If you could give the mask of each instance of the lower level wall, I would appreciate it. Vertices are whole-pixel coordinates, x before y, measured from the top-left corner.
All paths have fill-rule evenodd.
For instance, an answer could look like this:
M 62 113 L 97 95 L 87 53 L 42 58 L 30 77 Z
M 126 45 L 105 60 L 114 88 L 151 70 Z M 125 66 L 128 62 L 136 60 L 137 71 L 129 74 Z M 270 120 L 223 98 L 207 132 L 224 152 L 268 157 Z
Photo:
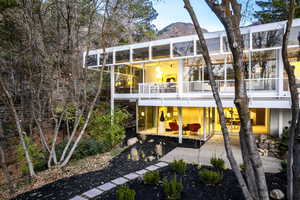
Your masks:
M 270 112 L 270 134 L 273 136 L 281 136 L 282 132 L 284 127 L 288 127 L 289 125 L 289 121 L 290 121 L 292 116 L 291 115 L 291 110 L 289 109 L 271 109 Z

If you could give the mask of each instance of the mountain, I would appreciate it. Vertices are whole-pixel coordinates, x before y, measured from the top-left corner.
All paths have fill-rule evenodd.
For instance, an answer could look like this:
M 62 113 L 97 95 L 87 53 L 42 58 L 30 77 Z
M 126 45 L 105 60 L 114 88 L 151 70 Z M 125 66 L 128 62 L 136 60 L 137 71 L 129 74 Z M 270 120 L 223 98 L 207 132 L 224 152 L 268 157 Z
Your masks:
M 172 38 L 173 37 L 183 36 L 196 34 L 196 32 L 193 24 L 191 23 L 175 22 L 177 23 L 173 23 L 167 26 L 158 32 L 158 34 L 157 38 L 160 39 Z M 209 32 L 205 29 L 203 29 L 203 32 Z

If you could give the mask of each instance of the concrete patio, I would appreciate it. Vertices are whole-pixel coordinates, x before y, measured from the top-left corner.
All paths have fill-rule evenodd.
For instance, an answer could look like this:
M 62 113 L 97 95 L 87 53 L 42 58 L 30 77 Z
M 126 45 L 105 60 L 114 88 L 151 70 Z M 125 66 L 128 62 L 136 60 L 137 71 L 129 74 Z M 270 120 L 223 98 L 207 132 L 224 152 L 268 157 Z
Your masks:
M 161 161 L 170 162 L 181 159 L 189 163 L 195 164 L 210 165 L 210 160 L 212 157 L 216 157 L 224 159 L 228 168 L 230 168 L 229 162 L 227 158 L 222 135 L 215 135 L 211 138 L 199 149 L 185 148 L 178 147 L 173 150 L 161 158 Z M 272 157 L 262 156 L 262 161 L 264 166 L 265 172 L 276 173 L 280 171 L 281 167 L 279 159 Z M 239 145 L 239 136 L 231 136 L 232 147 L 235 158 L 240 165 L 242 162 L 242 157 Z

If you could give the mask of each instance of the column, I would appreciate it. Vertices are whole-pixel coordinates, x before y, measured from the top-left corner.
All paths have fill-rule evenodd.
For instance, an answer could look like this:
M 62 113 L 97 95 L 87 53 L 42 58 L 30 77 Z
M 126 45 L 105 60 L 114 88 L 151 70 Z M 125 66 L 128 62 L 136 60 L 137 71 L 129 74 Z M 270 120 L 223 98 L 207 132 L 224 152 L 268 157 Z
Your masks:
M 184 61 L 182 58 L 180 61 L 179 59 L 178 72 L 178 80 L 177 82 L 178 92 L 180 96 L 180 98 L 183 92 L 183 77 L 184 65 Z
M 180 145 L 182 143 L 183 129 L 182 114 L 182 107 L 178 107 L 178 119 L 179 133 L 179 141 Z
M 110 83 L 111 97 L 110 101 L 111 111 L 112 120 L 113 120 L 114 108 L 114 102 L 115 86 L 115 78 L 114 73 L 115 75 L 114 70 L 114 65 L 111 65 L 110 76 Z
M 277 76 L 278 78 L 277 83 L 277 87 L 278 95 L 281 96 L 283 95 L 283 82 L 284 84 L 283 78 L 284 78 L 283 76 L 284 70 L 282 58 L 280 50 L 276 50 L 276 58 L 277 72 Z
M 203 111 L 203 136 L 205 141 L 207 136 L 206 129 L 206 123 L 207 125 L 206 120 L 207 122 L 206 117 L 206 109 L 204 106 Z
M 283 129 L 283 114 L 282 109 L 279 109 L 278 118 L 278 134 L 280 135 L 277 135 L 281 138 L 282 137 Z

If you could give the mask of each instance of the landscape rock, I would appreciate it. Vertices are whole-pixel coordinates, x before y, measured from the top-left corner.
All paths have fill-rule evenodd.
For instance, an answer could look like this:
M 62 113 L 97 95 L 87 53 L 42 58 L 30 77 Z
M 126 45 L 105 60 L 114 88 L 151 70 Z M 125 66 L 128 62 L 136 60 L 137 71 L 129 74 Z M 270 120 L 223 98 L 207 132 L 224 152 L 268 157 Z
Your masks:
M 285 196 L 283 192 L 281 190 L 277 189 L 273 189 L 270 193 L 270 197 L 275 200 L 279 200 L 284 199 L 284 195 Z
M 263 134 L 261 134 L 260 137 L 260 142 L 265 142 L 263 141 L 267 140 L 267 135 Z
M 153 156 L 148 156 L 147 159 L 147 161 L 151 162 L 151 161 L 155 160 L 155 157 Z
M 161 156 L 159 157 L 163 156 L 163 150 L 162 143 L 155 145 L 155 151 L 156 155 Z
M 139 160 L 139 155 L 137 150 L 134 146 L 132 149 L 131 147 L 130 155 L 132 156 L 130 156 L 132 160 L 137 161 Z
M 139 136 L 140 140 L 144 142 L 145 140 L 146 142 L 147 136 L 148 135 L 141 134 Z
M 152 143 L 154 142 L 154 139 L 151 139 L 147 142 Z
M 130 146 L 131 146 L 137 143 L 138 142 L 138 138 L 136 137 L 134 137 L 127 140 L 127 145 Z

